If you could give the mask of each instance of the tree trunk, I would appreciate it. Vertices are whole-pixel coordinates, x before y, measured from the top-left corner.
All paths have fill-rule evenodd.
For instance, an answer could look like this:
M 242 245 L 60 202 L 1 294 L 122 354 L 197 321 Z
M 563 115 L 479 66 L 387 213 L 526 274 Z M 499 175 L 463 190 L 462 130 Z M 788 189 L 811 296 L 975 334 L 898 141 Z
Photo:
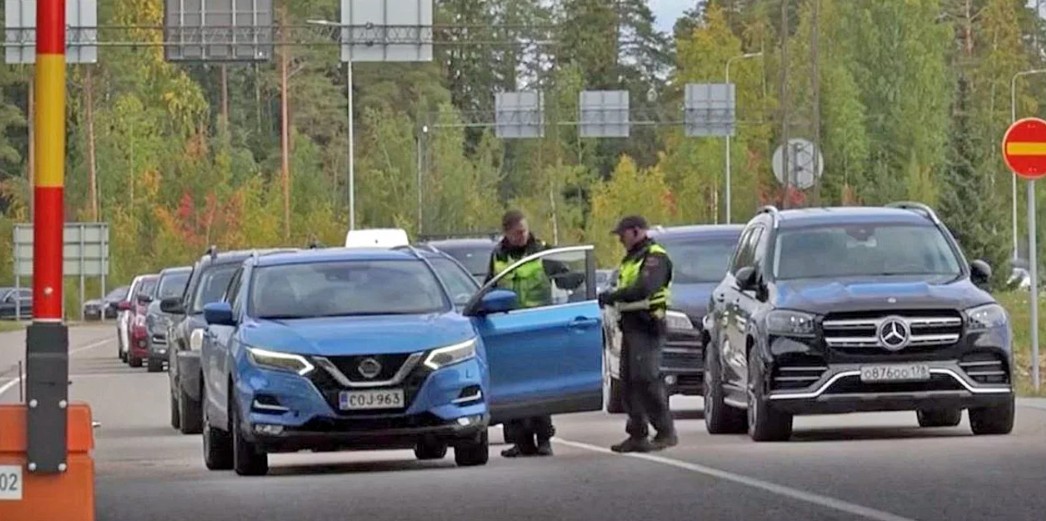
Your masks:
M 35 159 L 35 79 L 33 74 L 29 75 L 28 90 L 28 151 L 27 172 L 28 190 L 27 192 L 28 220 L 32 222 L 34 213 Z
M 290 239 L 290 168 L 289 161 L 290 149 L 289 144 L 288 73 L 288 57 L 289 49 L 284 45 L 280 52 L 281 98 L 281 132 L 282 178 L 284 205 L 284 239 Z M 286 9 L 283 9 L 283 20 L 286 21 Z
M 94 130 L 93 105 L 93 66 L 89 64 L 85 66 L 86 77 L 85 75 L 85 101 L 88 147 L 89 192 L 90 205 L 91 211 L 91 218 L 94 222 L 98 222 L 100 217 L 99 212 L 98 191 L 96 157 L 96 147 Z

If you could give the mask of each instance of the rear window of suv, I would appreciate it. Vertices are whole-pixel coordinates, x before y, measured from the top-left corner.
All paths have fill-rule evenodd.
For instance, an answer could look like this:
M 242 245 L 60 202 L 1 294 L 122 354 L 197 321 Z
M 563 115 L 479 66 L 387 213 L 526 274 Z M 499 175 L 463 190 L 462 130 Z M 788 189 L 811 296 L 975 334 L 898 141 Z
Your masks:
M 949 279 L 959 276 L 961 271 L 958 257 L 941 231 L 932 225 L 896 224 L 863 224 L 831 225 L 779 230 L 774 249 L 773 273 L 776 280 L 815 278 L 878 276 L 922 276 Z

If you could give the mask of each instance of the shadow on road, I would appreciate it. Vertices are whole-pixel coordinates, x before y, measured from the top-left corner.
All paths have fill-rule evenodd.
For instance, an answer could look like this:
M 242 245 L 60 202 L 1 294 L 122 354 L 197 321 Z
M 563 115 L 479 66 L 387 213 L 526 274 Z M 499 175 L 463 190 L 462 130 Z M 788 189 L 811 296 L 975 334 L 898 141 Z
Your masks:
M 435 462 L 423 462 L 408 459 L 398 460 L 344 462 L 333 464 L 307 464 L 273 465 L 270 469 L 268 476 L 294 476 L 371 473 L 436 470 L 456 468 L 452 455 L 448 453 L 449 459 Z
M 675 420 L 704 420 L 704 409 L 689 409 L 687 410 L 673 410 L 672 414 Z
M 968 428 L 960 427 L 930 428 L 881 427 L 860 427 L 837 429 L 795 430 L 790 441 L 795 442 L 861 441 L 874 440 L 894 440 L 917 439 L 974 437 Z

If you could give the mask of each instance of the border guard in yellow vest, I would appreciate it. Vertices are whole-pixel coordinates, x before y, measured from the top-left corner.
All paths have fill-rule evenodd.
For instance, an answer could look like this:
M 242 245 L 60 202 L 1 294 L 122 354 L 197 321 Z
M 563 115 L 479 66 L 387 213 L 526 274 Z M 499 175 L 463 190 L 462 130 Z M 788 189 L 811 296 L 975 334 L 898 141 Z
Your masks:
M 647 235 L 648 224 L 642 216 L 634 215 L 623 218 L 612 232 L 617 235 L 627 252 L 621 263 L 615 288 L 598 296 L 600 306 L 614 305 L 620 313 L 620 327 L 622 335 L 621 380 L 624 387 L 624 407 L 628 417 L 626 430 L 630 438 L 610 448 L 616 452 L 647 452 L 664 449 L 676 445 L 678 440 L 664 384 L 660 374 L 661 353 L 666 339 L 665 315 L 670 301 L 670 289 L 672 277 L 672 263 L 666 250 Z M 656 429 L 657 435 L 650 441 L 648 423 Z

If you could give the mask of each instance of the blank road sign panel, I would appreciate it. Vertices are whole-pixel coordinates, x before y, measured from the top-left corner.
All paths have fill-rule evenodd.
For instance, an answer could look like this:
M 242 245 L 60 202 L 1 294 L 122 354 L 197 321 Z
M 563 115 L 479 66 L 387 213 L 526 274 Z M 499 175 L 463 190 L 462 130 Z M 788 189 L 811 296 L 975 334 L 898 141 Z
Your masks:
M 734 84 L 686 84 L 685 89 L 684 122 L 686 135 L 690 137 L 719 136 L 730 136 L 734 135 L 735 119 L 735 91 Z
M 580 136 L 587 138 L 627 138 L 630 134 L 630 120 L 629 115 L 630 105 L 629 92 L 622 90 L 617 91 L 581 91 L 579 103 L 580 121 Z
M 495 100 L 495 124 L 496 136 L 501 139 L 516 139 L 539 138 L 544 137 L 543 110 L 543 93 L 535 91 L 512 92 L 496 93 Z
M 109 231 L 107 223 L 66 223 L 63 230 L 63 275 L 68 276 L 100 276 L 109 274 Z M 14 260 L 16 274 L 20 276 L 31 276 L 33 261 L 33 229 L 31 225 L 17 224 L 14 230 Z
M 342 37 L 341 61 L 346 62 L 425 62 L 433 60 L 432 30 L 433 20 L 433 0 L 341 0 L 341 15 Z
M 97 37 L 97 0 L 66 0 L 66 62 L 71 64 L 98 63 Z M 5 62 L 9 64 L 35 64 L 36 20 L 36 0 L 4 0 L 5 32 Z
M 272 0 L 165 0 L 165 40 L 171 44 L 164 47 L 167 61 L 250 62 L 268 61 L 272 59 L 275 35 L 272 5 Z

